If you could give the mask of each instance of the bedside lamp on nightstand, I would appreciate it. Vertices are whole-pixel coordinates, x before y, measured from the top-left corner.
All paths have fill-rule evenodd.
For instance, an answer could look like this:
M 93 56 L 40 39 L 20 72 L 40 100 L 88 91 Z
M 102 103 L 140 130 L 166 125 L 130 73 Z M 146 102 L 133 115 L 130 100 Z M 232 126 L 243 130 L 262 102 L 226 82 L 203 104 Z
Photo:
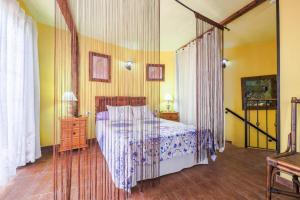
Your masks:
M 76 97 L 72 91 L 68 91 L 64 93 L 62 99 L 62 101 L 66 102 L 68 106 L 68 117 L 74 117 L 74 102 L 78 101 Z
M 88 147 L 87 142 L 87 117 L 77 116 L 76 113 L 76 102 L 78 101 L 76 97 L 72 91 L 68 91 L 63 94 L 62 99 L 63 102 L 67 103 L 68 108 L 67 112 L 67 116 L 63 117 L 60 119 L 61 123 L 60 132 L 60 152 L 68 151 L 74 149 L 85 149 Z
M 166 94 L 164 100 L 167 101 L 167 105 L 166 108 L 167 106 L 167 111 L 170 111 L 170 102 L 174 100 L 173 99 L 171 95 L 170 94 Z

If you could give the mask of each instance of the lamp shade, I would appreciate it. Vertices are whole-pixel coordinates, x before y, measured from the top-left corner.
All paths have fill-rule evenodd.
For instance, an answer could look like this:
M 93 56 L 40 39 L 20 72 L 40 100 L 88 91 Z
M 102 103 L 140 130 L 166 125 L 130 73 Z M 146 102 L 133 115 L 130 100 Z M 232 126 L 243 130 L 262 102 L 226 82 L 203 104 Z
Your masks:
M 67 101 L 71 102 L 74 101 L 78 101 L 76 97 L 72 91 L 68 91 L 64 93 L 62 99 L 63 101 Z
M 166 94 L 164 100 L 168 101 L 172 101 L 173 99 L 171 95 L 170 94 Z

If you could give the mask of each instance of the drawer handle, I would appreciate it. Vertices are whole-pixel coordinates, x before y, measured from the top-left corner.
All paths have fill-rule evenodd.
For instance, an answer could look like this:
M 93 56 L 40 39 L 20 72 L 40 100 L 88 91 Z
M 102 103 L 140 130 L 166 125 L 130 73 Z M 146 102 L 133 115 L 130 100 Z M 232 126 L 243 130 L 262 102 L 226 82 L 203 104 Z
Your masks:
M 73 132 L 73 135 L 77 134 L 75 133 L 77 132 Z
M 74 124 L 73 122 L 73 126 L 76 126 L 75 122 Z

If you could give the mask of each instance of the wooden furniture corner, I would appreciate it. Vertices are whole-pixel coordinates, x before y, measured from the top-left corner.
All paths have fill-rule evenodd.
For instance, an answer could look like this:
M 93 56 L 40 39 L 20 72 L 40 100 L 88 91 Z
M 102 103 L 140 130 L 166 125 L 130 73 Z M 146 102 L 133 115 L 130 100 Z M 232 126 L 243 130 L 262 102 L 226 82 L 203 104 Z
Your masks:
M 81 117 L 77 118 L 73 117 L 68 117 L 70 118 L 65 118 L 61 119 L 61 125 L 60 146 L 60 152 L 66 151 L 74 149 L 78 149 L 82 148 L 84 149 L 88 147 L 87 142 L 87 117 Z
M 178 112 L 164 111 L 162 112 L 160 112 L 159 116 L 160 118 L 168 120 L 175 121 L 179 122 L 179 114 Z
M 292 115 L 291 123 L 292 127 L 291 128 L 291 132 L 288 138 L 288 145 L 287 150 L 283 153 L 273 156 L 267 157 L 267 200 L 271 200 L 273 192 L 274 193 L 294 197 L 300 199 L 300 192 L 299 194 L 300 184 L 299 180 L 300 174 L 300 153 L 297 153 L 296 149 L 296 145 L 297 115 L 297 104 L 300 103 L 300 99 L 293 97 L 292 100 L 292 107 L 291 111 Z M 281 173 L 289 175 L 292 177 L 292 186 L 293 192 L 291 191 L 283 190 L 275 187 L 276 177 L 280 177 Z

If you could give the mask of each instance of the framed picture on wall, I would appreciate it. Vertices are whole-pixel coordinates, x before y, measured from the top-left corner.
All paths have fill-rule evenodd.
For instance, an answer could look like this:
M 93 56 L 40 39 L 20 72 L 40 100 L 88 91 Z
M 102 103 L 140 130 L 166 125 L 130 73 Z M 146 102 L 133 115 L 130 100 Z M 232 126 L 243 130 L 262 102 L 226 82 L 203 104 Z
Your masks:
M 164 81 L 165 77 L 165 65 L 163 64 L 147 64 L 146 69 L 146 77 L 147 81 Z
M 111 82 L 111 56 L 94 52 L 89 52 L 89 79 L 90 81 L 107 82 Z
M 264 109 L 276 109 L 277 105 L 276 101 L 277 97 L 277 76 L 275 75 L 264 75 L 266 76 L 261 76 L 245 77 L 241 78 L 242 96 L 242 107 L 244 111 L 245 109 L 245 101 L 247 98 L 247 109 L 249 110 Z

